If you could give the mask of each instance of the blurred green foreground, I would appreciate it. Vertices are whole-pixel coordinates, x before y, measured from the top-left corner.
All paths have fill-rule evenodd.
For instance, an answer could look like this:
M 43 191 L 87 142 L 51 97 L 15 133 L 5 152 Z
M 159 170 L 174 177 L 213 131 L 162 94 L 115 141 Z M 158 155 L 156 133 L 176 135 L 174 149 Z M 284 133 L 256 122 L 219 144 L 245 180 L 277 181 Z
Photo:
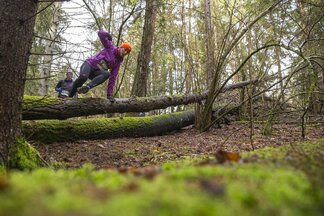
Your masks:
M 120 170 L 96 170 L 90 165 L 86 165 L 79 169 L 72 170 L 43 168 L 29 172 L 13 171 L 6 173 L 0 170 L 0 215 L 11 216 L 35 216 L 44 215 L 55 216 L 116 215 L 120 216 L 147 215 L 157 216 L 162 215 L 192 216 L 211 215 L 277 215 L 293 215 L 323 215 L 324 209 L 324 139 L 315 141 L 296 144 L 278 148 L 267 148 L 243 154 L 243 159 L 239 162 L 226 162 L 220 165 L 214 157 L 187 160 L 167 163 L 160 167 L 150 167 L 139 169 L 132 168 Z

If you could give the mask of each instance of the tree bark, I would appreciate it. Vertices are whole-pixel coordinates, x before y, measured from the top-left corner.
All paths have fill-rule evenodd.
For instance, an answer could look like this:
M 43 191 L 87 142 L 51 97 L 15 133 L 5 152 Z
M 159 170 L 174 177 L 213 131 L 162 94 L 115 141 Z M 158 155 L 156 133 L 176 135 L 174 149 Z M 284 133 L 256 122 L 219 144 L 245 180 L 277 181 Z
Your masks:
M 116 99 L 116 102 L 112 103 L 105 99 L 97 98 L 75 99 L 70 99 L 64 100 L 56 98 L 36 97 L 35 96 L 29 97 L 25 97 L 23 112 L 23 119 L 26 120 L 55 119 L 65 119 L 73 117 L 94 115 L 98 114 L 115 113 L 138 112 L 145 112 L 157 109 L 164 109 L 171 106 L 184 105 L 201 101 L 207 98 L 208 91 L 200 94 L 191 94 L 179 96 L 166 96 L 142 98 L 128 99 L 126 98 Z M 223 92 L 246 86 L 252 83 L 255 83 L 259 80 L 252 80 L 230 85 L 222 89 Z
M 37 1 L 27 0 L 14 0 L 10 1 L 4 0 L 0 0 L 0 27 L 1 31 L 0 38 L 0 111 L 0 152 L 5 164 L 8 165 L 10 148 L 14 147 L 18 139 L 21 135 L 21 114 L 24 88 L 28 61 L 33 37 L 33 29 L 35 21 L 35 15 L 37 7 Z
M 138 56 L 138 63 L 134 80 L 132 91 L 132 95 L 139 96 L 147 96 L 147 82 L 149 70 L 149 64 L 151 60 L 151 49 L 153 41 L 155 25 L 157 12 L 157 0 L 146 0 L 145 20 L 143 30 L 143 34 L 141 48 L 140 52 Z

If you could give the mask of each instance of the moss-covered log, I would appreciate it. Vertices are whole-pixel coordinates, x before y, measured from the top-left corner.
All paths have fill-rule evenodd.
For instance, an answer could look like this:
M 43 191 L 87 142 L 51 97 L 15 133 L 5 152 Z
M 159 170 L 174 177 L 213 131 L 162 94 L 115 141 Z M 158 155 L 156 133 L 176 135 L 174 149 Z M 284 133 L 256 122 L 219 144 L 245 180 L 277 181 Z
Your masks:
M 190 125 L 194 124 L 195 115 L 194 111 L 187 111 L 185 112 L 181 112 L 157 116 L 135 117 L 111 118 L 74 119 L 64 120 L 48 120 L 26 121 L 23 122 L 23 130 L 25 137 L 29 140 L 39 141 L 45 143 L 59 142 L 66 141 L 85 140 L 104 139 L 124 137 L 140 137 L 161 135 L 166 134 L 172 131 L 177 130 Z M 238 107 L 227 107 L 225 108 L 214 108 L 214 118 L 224 114 L 229 115 L 238 115 Z M 224 117 L 219 120 L 222 121 Z
M 51 98 L 30 96 L 24 98 L 23 115 L 24 120 L 56 119 L 65 119 L 73 117 L 94 115 L 98 114 L 113 113 L 140 112 L 145 112 L 157 109 L 164 109 L 171 106 L 184 105 L 201 101 L 207 98 L 207 92 L 203 92 L 205 93 L 197 94 L 180 95 L 140 98 L 117 99 L 116 102 L 112 103 L 105 99 L 97 98 L 71 99 L 63 100 L 55 98 Z M 222 91 L 227 91 L 246 86 L 257 81 L 256 79 L 252 81 L 247 81 L 227 86 Z
M 193 124 L 194 120 L 194 111 L 189 111 L 187 112 L 168 114 L 158 116 L 138 117 L 110 118 L 77 119 L 79 120 L 73 119 L 61 121 L 59 120 L 49 120 L 27 121 L 23 122 L 23 130 L 25 137 L 29 140 L 39 141 L 45 143 L 68 141 L 83 140 L 105 139 L 123 137 L 131 137 L 152 136 L 161 135 L 189 125 Z

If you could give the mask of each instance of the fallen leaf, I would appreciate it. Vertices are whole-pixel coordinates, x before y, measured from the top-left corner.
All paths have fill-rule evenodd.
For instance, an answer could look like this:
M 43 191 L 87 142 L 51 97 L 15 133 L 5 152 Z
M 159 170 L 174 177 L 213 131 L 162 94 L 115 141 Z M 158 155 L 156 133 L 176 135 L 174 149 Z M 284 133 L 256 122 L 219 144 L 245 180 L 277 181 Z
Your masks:
M 220 151 L 216 152 L 215 156 L 219 163 L 223 163 L 227 161 L 235 161 L 235 162 L 239 161 L 241 157 L 240 157 L 239 153 L 233 152 L 229 152 L 222 150 L 218 150 Z

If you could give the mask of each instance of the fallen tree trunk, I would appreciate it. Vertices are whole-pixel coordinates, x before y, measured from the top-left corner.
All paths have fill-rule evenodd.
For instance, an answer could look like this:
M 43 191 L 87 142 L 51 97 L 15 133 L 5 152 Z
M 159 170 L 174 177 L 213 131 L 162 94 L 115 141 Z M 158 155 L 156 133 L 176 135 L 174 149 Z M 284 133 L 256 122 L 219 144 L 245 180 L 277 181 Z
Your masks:
M 137 117 L 111 118 L 74 119 L 61 121 L 59 120 L 49 120 L 27 121 L 23 121 L 23 132 L 25 137 L 29 140 L 40 141 L 38 142 L 46 143 L 81 140 L 85 140 L 106 139 L 124 137 L 137 137 L 161 135 L 193 124 L 194 120 L 194 111 L 187 111 L 187 112 L 168 114 L 159 116 Z
M 136 117 L 112 118 L 73 119 L 61 121 L 62 120 L 49 120 L 27 121 L 23 121 L 23 132 L 26 139 L 44 143 L 61 142 L 81 140 L 86 140 L 105 139 L 125 137 L 142 137 L 162 135 L 182 128 L 194 124 L 195 115 L 194 111 L 182 112 L 162 115 L 158 116 Z M 238 114 L 237 106 L 236 109 L 231 108 L 219 109 L 214 113 L 221 114 L 230 110 L 229 114 Z
M 177 95 L 170 96 L 150 97 L 146 98 L 142 97 L 138 98 L 121 99 L 117 99 L 116 102 L 112 103 L 105 99 L 97 98 L 71 99 L 64 100 L 55 98 L 28 96 L 24 97 L 23 116 L 24 120 L 56 119 L 65 119 L 73 117 L 94 115 L 98 114 L 115 113 L 138 112 L 145 112 L 157 109 L 164 109 L 171 106 L 185 105 L 201 101 L 207 98 L 207 92 L 199 94 Z M 223 92 L 243 87 L 249 85 L 249 84 L 258 82 L 258 80 L 252 80 L 230 85 L 224 88 L 223 87 Z

